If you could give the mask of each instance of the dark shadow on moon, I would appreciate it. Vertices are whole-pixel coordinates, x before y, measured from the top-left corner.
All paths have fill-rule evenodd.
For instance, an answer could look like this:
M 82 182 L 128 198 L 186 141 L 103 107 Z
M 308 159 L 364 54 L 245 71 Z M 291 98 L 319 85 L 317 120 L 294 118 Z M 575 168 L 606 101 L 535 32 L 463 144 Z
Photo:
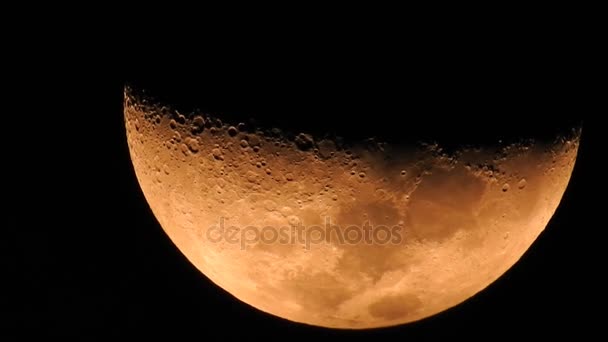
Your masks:
M 372 316 L 378 318 L 388 321 L 400 319 L 410 316 L 420 309 L 423 305 L 422 301 L 414 295 L 406 294 L 402 295 L 398 295 L 386 296 L 368 306 L 368 311 Z

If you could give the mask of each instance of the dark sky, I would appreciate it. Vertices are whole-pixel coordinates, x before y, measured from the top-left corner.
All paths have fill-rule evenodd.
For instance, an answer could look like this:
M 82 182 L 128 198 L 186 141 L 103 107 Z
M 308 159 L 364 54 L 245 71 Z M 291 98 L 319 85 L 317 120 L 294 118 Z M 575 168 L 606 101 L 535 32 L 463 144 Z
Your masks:
M 388 64 L 358 69 L 345 63 L 309 67 L 256 65 L 245 72 L 228 62 L 192 73 L 186 68 L 161 68 L 156 64 L 139 66 L 138 72 L 107 74 L 102 70 L 85 71 L 68 80 L 61 69 L 50 72 L 31 91 L 46 95 L 50 101 L 30 104 L 44 119 L 31 123 L 44 129 L 49 121 L 66 129 L 46 132 L 54 139 L 39 139 L 36 152 L 54 157 L 26 168 L 21 174 L 28 179 L 17 197 L 18 209 L 9 214 L 9 237 L 17 238 L 7 246 L 7 279 L 17 280 L 6 297 L 7 332 L 38 331 L 54 334 L 134 334 L 149 336 L 174 332 L 202 339 L 210 336 L 243 337 L 256 340 L 273 336 L 281 338 L 337 338 L 360 339 L 477 338 L 492 339 L 495 335 L 523 338 L 529 333 L 540 337 L 560 336 L 565 333 L 583 334 L 596 326 L 588 305 L 597 301 L 597 272 L 602 269 L 595 258 L 598 230 L 604 226 L 591 220 L 590 195 L 599 184 L 590 175 L 600 154 L 598 127 L 587 115 L 596 111 L 589 101 L 597 95 L 570 72 L 555 73 L 555 68 L 541 60 L 534 64 L 506 68 L 494 63 L 445 67 L 431 63 L 430 69 L 405 68 L 405 74 Z M 152 214 L 139 187 L 128 154 L 122 112 L 122 88 L 125 81 L 155 89 L 157 97 L 183 105 L 256 118 L 267 124 L 282 123 L 296 130 L 331 131 L 355 139 L 367 132 L 390 139 L 435 139 L 448 143 L 483 143 L 499 136 L 508 139 L 527 135 L 548 136 L 585 119 L 578 161 L 563 201 L 546 230 L 517 265 L 487 289 L 461 305 L 426 320 L 404 326 L 367 331 L 340 331 L 300 325 L 265 314 L 233 298 L 192 267 L 166 236 Z

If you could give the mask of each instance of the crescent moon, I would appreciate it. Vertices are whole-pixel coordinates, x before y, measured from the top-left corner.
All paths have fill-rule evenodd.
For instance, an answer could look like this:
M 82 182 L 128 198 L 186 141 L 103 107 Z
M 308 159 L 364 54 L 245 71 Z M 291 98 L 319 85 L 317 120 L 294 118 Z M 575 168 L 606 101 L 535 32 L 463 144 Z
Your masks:
M 534 142 L 477 148 L 464 148 L 446 155 L 438 145 L 396 146 L 373 140 L 347 146 L 334 139 L 321 138 L 302 133 L 291 139 L 280 130 L 246 127 L 238 122 L 225 122 L 204 113 L 181 114 L 169 108 L 142 101 L 125 90 L 124 113 L 128 143 L 135 172 L 146 199 L 163 229 L 190 262 L 212 281 L 242 301 L 262 311 L 297 322 L 333 328 L 361 329 L 397 325 L 423 319 L 461 303 L 489 285 L 516 263 L 544 229 L 555 211 L 568 184 L 577 155 L 580 131 L 557 137 L 553 143 Z

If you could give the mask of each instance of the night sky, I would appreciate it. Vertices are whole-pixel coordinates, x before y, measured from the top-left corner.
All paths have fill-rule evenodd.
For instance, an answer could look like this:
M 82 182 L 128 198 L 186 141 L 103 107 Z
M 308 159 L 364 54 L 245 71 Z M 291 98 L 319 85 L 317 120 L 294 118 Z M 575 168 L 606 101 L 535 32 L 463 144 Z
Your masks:
M 292 64 L 218 62 L 198 63 L 214 67 L 162 67 L 155 62 L 140 65 L 129 59 L 120 71 L 107 73 L 101 68 L 87 68 L 67 74 L 63 68 L 38 73 L 43 78 L 28 89 L 45 97 L 25 104 L 44 117 L 29 124 L 48 131 L 36 143 L 45 160 L 23 168 L 24 185 L 16 187 L 17 210 L 9 210 L 9 235 L 4 266 L 11 289 L 4 294 L 2 309 L 9 320 L 0 324 L 4 333 L 39 332 L 62 335 L 124 335 L 157 336 L 161 333 L 185 334 L 201 340 L 210 337 L 261 339 L 266 337 L 375 339 L 462 338 L 526 337 L 528 333 L 541 337 L 559 336 L 565 333 L 583 334 L 597 326 L 588 308 L 599 301 L 597 275 L 603 268 L 596 260 L 599 231 L 604 225 L 591 219 L 591 195 L 600 186 L 590 173 L 600 155 L 598 125 L 590 122 L 589 114 L 599 113 L 591 104 L 597 92 L 584 85 L 575 71 L 556 72 L 555 66 L 541 57 L 533 63 L 512 64 L 508 68 L 499 63 L 439 65 L 429 61 L 429 67 L 398 67 L 395 61 L 364 66 L 345 62 Z M 153 215 L 137 183 L 127 147 L 122 110 L 122 94 L 125 83 L 145 87 L 160 99 L 185 108 L 198 108 L 235 117 L 253 117 L 263 124 L 278 124 L 300 131 L 330 131 L 354 140 L 369 134 L 404 143 L 421 139 L 437 140 L 449 147 L 461 144 L 482 144 L 499 139 L 551 136 L 583 121 L 583 133 L 577 163 L 563 201 L 543 234 L 512 269 L 482 292 L 458 306 L 433 317 L 403 326 L 365 331 L 332 330 L 290 322 L 262 312 L 232 297 L 193 267 L 167 237 Z M 51 130 L 46 122 L 59 123 L 63 130 Z

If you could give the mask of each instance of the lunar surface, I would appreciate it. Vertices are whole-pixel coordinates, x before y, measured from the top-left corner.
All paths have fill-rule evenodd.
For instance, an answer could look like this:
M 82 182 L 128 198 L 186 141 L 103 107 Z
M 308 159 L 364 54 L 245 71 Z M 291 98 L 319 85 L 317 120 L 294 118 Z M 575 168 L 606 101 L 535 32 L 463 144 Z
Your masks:
M 579 141 L 578 129 L 567 136 L 557 136 L 551 144 L 529 141 L 485 147 L 464 147 L 447 155 L 439 145 L 395 146 L 372 139 L 347 145 L 338 138 L 313 136 L 303 132 L 291 136 L 279 128 L 258 127 L 238 122 L 226 122 L 205 113 L 181 113 L 135 96 L 125 89 L 124 113 L 129 149 L 138 181 L 155 216 L 172 241 L 197 268 L 216 284 L 244 302 L 268 313 L 297 322 L 333 328 L 359 329 L 397 325 L 422 319 L 461 303 L 489 285 L 518 261 L 543 230 L 556 209 L 567 186 L 576 158 Z

